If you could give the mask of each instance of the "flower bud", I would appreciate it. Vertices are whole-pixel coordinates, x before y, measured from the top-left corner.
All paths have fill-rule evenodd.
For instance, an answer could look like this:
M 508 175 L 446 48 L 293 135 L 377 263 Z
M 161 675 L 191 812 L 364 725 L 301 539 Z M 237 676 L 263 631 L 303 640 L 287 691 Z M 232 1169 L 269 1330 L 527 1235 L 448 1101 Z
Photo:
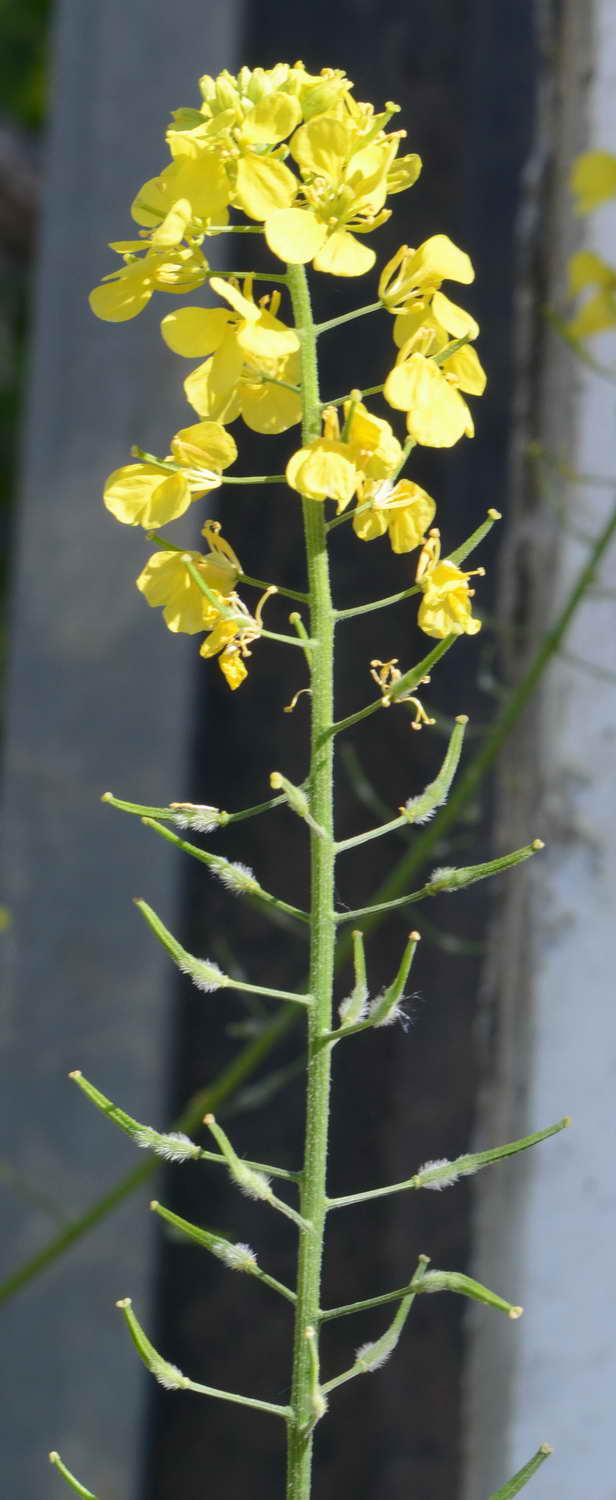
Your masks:
M 140 1357 L 150 1372 L 164 1388 L 169 1390 L 186 1389 L 190 1387 L 190 1381 L 178 1368 L 162 1358 L 150 1342 L 132 1310 L 131 1298 L 123 1298 L 116 1303 L 117 1308 L 122 1311 L 129 1329 L 130 1335 Z

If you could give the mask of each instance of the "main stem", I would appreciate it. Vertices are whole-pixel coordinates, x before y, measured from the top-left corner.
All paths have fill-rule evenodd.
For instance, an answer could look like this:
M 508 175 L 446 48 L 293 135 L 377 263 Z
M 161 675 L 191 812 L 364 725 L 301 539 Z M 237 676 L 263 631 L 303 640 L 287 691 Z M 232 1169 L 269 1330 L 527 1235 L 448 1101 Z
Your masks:
M 321 1272 L 326 1205 L 326 1177 L 331 1059 L 331 1048 L 318 1043 L 331 1024 L 335 931 L 334 904 L 333 755 L 333 655 L 335 617 L 331 597 L 323 506 L 306 498 L 303 509 L 310 606 L 310 633 L 315 645 L 310 654 L 312 705 L 310 779 L 310 811 L 325 835 L 311 834 L 311 911 L 310 992 L 314 999 L 309 1013 L 305 1145 L 301 1192 L 301 1214 L 313 1227 L 300 1233 L 290 1421 L 288 1429 L 287 1500 L 309 1500 L 311 1492 L 312 1432 L 317 1416 L 314 1405 L 314 1348 L 318 1349 Z M 303 413 L 302 439 L 305 444 L 320 436 L 321 425 L 315 331 L 306 274 L 302 265 L 288 266 L 289 287 L 300 348 Z M 306 1337 L 306 1329 L 314 1329 L 314 1341 Z

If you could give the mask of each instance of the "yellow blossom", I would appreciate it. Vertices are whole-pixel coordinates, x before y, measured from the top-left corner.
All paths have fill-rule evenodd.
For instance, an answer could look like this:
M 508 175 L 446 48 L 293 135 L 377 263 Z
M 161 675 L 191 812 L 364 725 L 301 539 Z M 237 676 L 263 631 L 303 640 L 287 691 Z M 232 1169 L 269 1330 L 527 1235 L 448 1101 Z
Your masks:
M 286 476 L 289 486 L 308 498 L 321 501 L 330 498 L 336 501 L 339 513 L 346 508 L 357 492 L 362 481 L 367 479 L 378 481 L 387 478 L 402 461 L 402 450 L 388 423 L 370 413 L 355 393 L 344 405 L 345 421 L 345 435 L 341 436 L 338 415 L 335 407 L 326 408 L 323 413 L 323 435 L 298 450 L 288 462 Z
M 150 249 L 143 241 L 114 242 L 110 247 L 123 256 L 124 264 L 116 271 L 105 277 L 100 285 L 91 292 L 89 299 L 91 310 L 102 320 L 114 322 L 127 321 L 138 315 L 147 305 L 156 290 L 181 293 L 196 289 L 206 280 L 208 264 L 201 252 L 195 248 L 182 247 Z
M 576 314 L 567 324 L 567 331 L 574 338 L 580 339 L 594 335 L 616 325 L 616 270 L 596 253 L 590 250 L 582 250 L 572 257 L 569 264 L 569 290 L 572 297 L 582 292 L 593 289 Z
M 262 626 L 261 613 L 265 602 L 272 590 L 268 589 L 261 598 L 253 617 L 236 594 L 231 594 L 229 602 L 233 608 L 235 618 L 220 617 L 200 647 L 200 655 L 207 659 L 216 655 L 219 657 L 219 666 L 231 690 L 237 689 L 246 678 L 247 672 L 244 662 L 251 655 L 250 646 L 259 636 Z
M 584 215 L 590 212 L 600 204 L 616 195 L 616 155 L 603 151 L 593 151 L 579 155 L 572 168 L 570 186 L 575 199 L 575 210 L 578 215 Z
M 352 392 L 350 399 L 343 404 L 345 439 L 353 451 L 355 462 L 367 479 L 378 480 L 387 478 L 402 462 L 402 448 L 389 423 L 370 412 L 360 398 L 360 392 Z
M 131 207 L 131 215 L 136 222 L 151 231 L 151 242 L 156 245 L 174 245 L 180 242 L 188 229 L 193 233 L 205 232 L 210 224 L 225 226 L 228 220 L 229 186 L 222 162 L 216 153 L 209 153 L 196 158 L 181 156 L 170 163 L 159 176 L 148 180 L 138 192 Z
M 435 502 L 421 487 L 409 480 L 402 480 L 392 486 L 388 481 L 370 482 L 361 487 L 353 520 L 353 530 L 363 540 L 370 540 L 388 533 L 393 552 L 399 554 L 411 551 L 423 542 L 425 534 L 433 521 L 436 509 Z
M 473 617 L 471 601 L 475 591 L 469 587 L 468 581 L 474 574 L 462 570 L 449 560 L 440 558 L 440 539 L 438 530 L 434 529 L 429 535 L 420 555 L 416 577 L 423 594 L 418 616 L 418 624 L 425 633 L 434 638 L 442 639 L 452 634 L 477 634 L 481 628 L 481 621 Z M 481 577 L 485 571 L 481 568 L 473 571 Z
M 394 368 L 387 377 L 384 387 L 385 399 L 395 408 L 406 412 L 407 431 L 416 442 L 426 446 L 451 447 L 462 435 L 474 436 L 474 426 L 470 410 L 460 392 L 482 395 L 486 382 L 486 377 L 475 351 L 466 345 L 447 358 L 440 356 L 439 363 L 418 351 L 414 336 L 402 346 Z
M 360 275 L 374 265 L 374 252 L 358 240 L 389 218 L 386 197 L 412 186 L 422 166 L 418 155 L 397 156 L 404 131 L 387 133 L 386 126 L 399 107 L 389 101 L 381 113 L 353 97 L 353 84 L 341 70 L 327 69 L 312 76 L 300 62 L 268 69 L 241 69 L 235 76 L 228 72 L 201 78 L 201 107 L 177 109 L 166 137 L 171 159 L 158 175 L 144 182 L 130 207 L 133 218 L 141 227 L 141 239 L 114 247 L 127 258 L 125 266 L 92 294 L 92 307 L 99 316 L 116 322 L 138 315 L 155 290 L 182 291 L 201 283 L 208 268 L 200 248 L 205 238 L 227 228 L 230 210 L 238 210 L 263 225 L 271 250 L 284 260 L 303 263 L 312 259 L 317 270 L 344 276 Z
M 281 380 L 290 385 L 296 384 L 299 376 L 299 336 L 276 317 L 280 304 L 280 293 L 276 292 L 257 303 L 253 299 L 251 277 L 246 278 L 242 293 L 235 282 L 212 277 L 211 287 L 230 304 L 229 308 L 186 307 L 167 316 L 162 323 L 163 338 L 173 351 L 187 358 L 203 355 L 207 357 L 185 380 L 187 398 L 198 413 L 229 424 L 241 414 L 247 425 L 257 432 L 274 433 L 283 431 L 301 419 L 301 402 L 298 394 L 274 383 Z
M 474 279 L 474 270 L 468 255 L 457 247 L 446 235 L 439 234 L 430 237 L 414 250 L 403 244 L 383 269 L 379 282 L 379 297 L 388 310 L 395 313 L 403 312 L 412 300 L 427 293 L 439 290 L 443 280 L 455 280 L 469 285 Z
M 214 578 L 210 576 L 205 558 L 198 552 L 161 551 L 151 556 L 136 581 L 137 587 L 142 593 L 151 607 L 163 607 L 163 619 L 171 631 L 192 634 L 213 628 L 220 616 L 215 602 L 223 603 L 223 594 L 216 590 Z M 186 567 L 185 557 L 188 557 L 212 591 L 214 602 L 210 602 L 193 578 Z
M 184 553 L 177 550 L 166 551 L 162 549 L 149 559 L 137 580 L 137 586 L 152 607 L 163 607 L 163 616 L 170 631 L 192 634 L 204 629 L 212 630 L 220 618 L 220 608 L 233 592 L 235 584 L 241 572 L 241 564 L 227 541 L 222 537 L 220 523 L 209 519 L 201 530 L 210 548 L 206 556 L 195 551 Z M 190 560 L 213 596 L 210 600 L 200 588 L 186 566 L 186 557 Z
M 192 634 L 207 631 L 199 653 L 206 659 L 217 655 L 223 675 L 232 689 L 238 688 L 248 673 L 243 661 L 250 655 L 249 645 L 259 636 L 261 628 L 261 610 L 267 594 L 262 598 L 253 617 L 235 591 L 235 585 L 241 573 L 241 564 L 233 550 L 221 534 L 220 522 L 207 520 L 202 533 L 210 546 L 206 555 L 195 551 L 160 550 L 149 559 L 137 580 L 137 586 L 151 607 L 163 607 L 163 619 L 171 631 Z M 206 589 L 200 587 L 194 572 L 199 575 Z
M 191 503 L 222 483 L 221 473 L 237 458 L 237 449 L 233 439 L 218 422 L 201 422 L 178 432 L 172 440 L 170 460 L 147 461 L 126 465 L 114 471 L 107 479 L 103 493 L 105 505 L 121 523 L 153 529 L 162 526 L 184 514 Z M 174 461 L 183 466 L 177 470 L 168 466 Z
M 360 242 L 356 236 L 370 232 L 390 216 L 385 204 L 390 187 L 388 179 L 401 137 L 399 132 L 388 135 L 381 130 L 367 143 L 361 120 L 329 114 L 315 117 L 297 130 L 291 139 L 291 153 L 300 170 L 303 202 L 281 206 L 279 210 L 264 216 L 266 241 L 273 253 L 286 262 L 305 263 L 312 260 L 316 270 L 342 276 L 361 275 L 372 267 L 376 258 L 374 251 Z M 408 168 L 406 186 L 420 173 L 420 158 L 413 158 L 415 172 Z

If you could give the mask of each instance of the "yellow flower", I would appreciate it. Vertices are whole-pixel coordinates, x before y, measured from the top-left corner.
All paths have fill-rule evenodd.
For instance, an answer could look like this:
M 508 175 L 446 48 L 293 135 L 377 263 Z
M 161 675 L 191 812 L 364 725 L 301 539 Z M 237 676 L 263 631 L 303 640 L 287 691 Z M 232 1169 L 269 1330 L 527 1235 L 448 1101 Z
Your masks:
M 329 114 L 315 117 L 297 130 L 291 139 L 291 153 L 300 169 L 304 204 L 283 206 L 277 211 L 264 215 L 266 240 L 273 253 L 286 262 L 305 263 L 312 260 L 317 270 L 340 276 L 359 276 L 371 268 L 376 258 L 373 250 L 361 244 L 356 235 L 370 232 L 390 216 L 384 206 L 390 188 L 389 176 L 402 133 L 385 134 L 380 128 L 374 139 L 367 139 L 363 125 L 365 116 L 339 118 Z M 415 170 L 409 167 L 400 188 L 408 185 L 419 173 L 421 163 L 416 156 L 413 160 Z
M 116 271 L 105 277 L 100 285 L 90 293 L 89 301 L 92 311 L 102 320 L 114 322 L 126 321 L 138 315 L 147 305 L 155 291 L 176 292 L 181 293 L 196 289 L 206 280 L 208 264 L 200 250 L 195 248 L 151 249 L 142 240 L 112 243 L 111 248 L 124 257 L 124 264 Z
M 212 630 L 220 619 L 220 611 L 216 606 L 232 595 L 235 583 L 241 572 L 241 566 L 233 550 L 220 534 L 220 523 L 209 520 L 204 526 L 203 533 L 211 548 L 206 556 L 195 551 L 186 552 L 160 550 L 149 559 L 136 581 L 137 585 L 151 607 L 163 607 L 163 617 L 170 631 L 193 634 L 203 630 Z M 211 602 L 199 587 L 186 567 L 186 557 L 188 557 L 214 596 Z
M 222 483 L 221 472 L 236 460 L 237 449 L 232 437 L 217 422 L 202 422 L 178 432 L 172 440 L 170 460 L 136 463 L 123 466 L 112 473 L 107 480 L 103 492 L 105 505 L 121 523 L 153 529 L 162 526 L 184 514 L 191 503 Z M 172 460 L 183 466 L 179 471 L 166 466 Z
M 602 257 L 590 250 L 582 250 L 573 256 L 569 263 L 569 290 L 572 297 L 589 288 L 596 289 L 584 302 L 578 312 L 567 324 L 567 330 L 572 337 L 579 339 L 591 336 L 616 325 L 616 271 Z
M 384 267 L 379 282 L 379 297 L 388 310 L 395 313 L 404 311 L 410 301 L 439 289 L 443 280 L 452 279 L 469 285 L 474 279 L 474 270 L 468 255 L 457 247 L 445 234 L 431 236 L 415 250 L 403 245 Z
M 592 151 L 578 156 L 573 165 L 570 182 L 571 192 L 577 200 L 574 211 L 579 215 L 584 215 L 590 212 L 600 204 L 616 195 L 616 155 L 603 151 Z
M 471 601 L 475 591 L 469 588 L 468 580 L 475 574 L 463 571 L 450 561 L 440 559 L 440 539 L 438 530 L 434 529 L 429 535 L 420 555 L 416 577 L 423 594 L 418 616 L 418 625 L 429 636 L 441 639 L 451 634 L 477 634 L 481 628 L 481 621 L 473 617 Z M 473 571 L 482 577 L 485 569 L 481 568 Z
M 246 678 L 247 672 L 244 662 L 251 654 L 249 647 L 259 636 L 262 628 L 261 613 L 264 604 L 271 591 L 268 589 L 260 600 L 253 618 L 237 594 L 231 594 L 229 602 L 237 616 L 233 619 L 220 617 L 200 647 L 200 655 L 207 659 L 218 654 L 220 668 L 231 690 L 237 689 Z
M 286 469 L 286 479 L 289 486 L 308 499 L 323 501 L 330 498 L 336 501 L 338 512 L 344 510 L 350 503 L 356 493 L 361 475 L 355 464 L 349 445 L 334 437 L 329 437 L 326 425 L 324 436 L 306 445 L 291 456 Z
M 416 338 L 412 337 L 402 346 L 394 368 L 387 377 L 384 387 L 385 398 L 394 408 L 405 411 L 408 434 L 419 444 L 435 447 L 450 447 L 463 435 L 474 436 L 474 426 L 470 410 L 460 392 L 482 395 L 486 382 L 486 377 L 475 351 L 466 345 L 438 363 L 416 349 Z
M 367 479 L 378 480 L 387 478 L 402 463 L 402 448 L 389 423 L 370 412 L 359 398 L 360 392 L 352 392 L 350 398 L 343 406 L 346 441 L 353 451 L 355 462 Z
M 189 401 L 200 415 L 228 423 L 241 414 L 247 425 L 256 431 L 266 433 L 282 432 L 301 419 L 300 396 L 274 383 L 280 379 L 293 386 L 299 378 L 298 335 L 276 317 L 280 303 L 280 293 L 276 292 L 256 304 L 253 299 L 251 278 L 247 277 L 242 294 L 235 282 L 212 277 L 211 287 L 230 304 L 230 309 L 189 307 L 168 315 L 161 325 L 164 340 L 173 351 L 187 358 L 203 355 L 208 356 L 185 380 L 185 390 Z
M 356 510 L 353 519 L 353 530 L 363 540 L 370 540 L 388 533 L 393 553 L 401 554 L 412 550 L 421 544 L 434 518 L 436 508 L 435 503 L 425 491 L 412 481 L 402 480 L 393 486 L 386 481 L 368 483 L 361 487 Z
M 263 224 L 272 251 L 285 260 L 314 263 L 318 270 L 349 277 L 361 274 L 373 266 L 375 255 L 357 239 L 387 220 L 386 196 L 410 188 L 422 168 L 418 155 L 396 156 L 404 131 L 388 133 L 385 128 L 398 106 L 389 102 L 380 114 L 352 97 L 353 85 L 341 70 L 327 69 L 313 76 L 300 63 L 280 64 L 269 70 L 242 68 L 236 77 L 228 72 L 201 78 L 201 108 L 176 110 L 166 137 L 172 160 L 138 190 L 131 207 L 132 218 L 141 226 L 141 238 L 111 246 L 125 257 L 125 264 L 93 292 L 91 302 L 97 316 L 118 322 L 138 315 L 155 290 L 184 291 L 202 283 L 209 268 L 200 248 L 204 238 L 226 228 L 232 208 Z M 284 429 L 270 425 L 270 402 L 254 399 L 261 408 L 258 431 Z
M 236 689 L 248 674 L 243 660 L 250 655 L 249 645 L 260 635 L 261 623 L 260 613 L 266 596 L 260 601 L 254 619 L 233 588 L 241 572 L 241 565 L 233 550 L 220 533 L 220 523 L 208 520 L 202 529 L 210 549 L 206 555 L 193 551 L 186 552 L 161 550 L 150 558 L 135 582 L 151 607 L 163 607 L 163 619 L 171 631 L 192 634 L 207 631 L 199 653 L 206 659 L 218 654 L 220 667 L 230 687 Z M 203 591 L 187 566 L 188 560 L 207 586 L 208 594 Z
M 214 604 L 209 602 L 188 571 L 183 560 L 184 554 L 174 550 L 169 552 L 160 550 L 149 559 L 136 581 L 137 587 L 142 593 L 151 607 L 163 607 L 163 617 L 170 631 L 193 634 L 213 627 L 220 615 Z M 185 554 L 199 571 L 214 594 L 214 586 L 207 574 L 205 560 L 201 554 L 194 550 Z M 216 594 L 217 599 L 222 603 L 222 594 Z
M 211 152 L 198 157 L 180 156 L 166 167 L 159 176 L 145 182 L 131 204 L 131 215 L 135 221 L 151 232 L 151 243 L 160 246 L 177 245 L 189 229 L 191 236 L 206 232 L 211 224 L 224 226 L 228 222 L 229 186 L 223 163 L 217 153 Z
M 355 395 L 344 404 L 346 436 L 341 437 L 338 415 L 334 406 L 323 411 L 323 436 L 300 448 L 287 463 L 286 476 L 289 486 L 308 498 L 320 501 L 330 498 L 336 501 L 338 512 L 344 510 L 355 496 L 362 481 L 366 479 L 377 481 L 387 478 L 402 461 L 402 450 L 387 421 L 374 416 Z
M 474 318 L 445 295 L 440 289 L 443 279 L 453 279 L 468 283 L 474 280 L 474 271 L 468 255 L 457 247 L 446 235 L 434 235 L 415 250 L 402 245 L 383 270 L 379 283 L 379 297 L 389 311 L 395 314 L 394 340 L 399 349 L 407 345 L 407 351 L 434 355 L 442 352 L 450 338 L 476 340 L 480 328 Z M 411 351 L 410 340 L 415 340 Z

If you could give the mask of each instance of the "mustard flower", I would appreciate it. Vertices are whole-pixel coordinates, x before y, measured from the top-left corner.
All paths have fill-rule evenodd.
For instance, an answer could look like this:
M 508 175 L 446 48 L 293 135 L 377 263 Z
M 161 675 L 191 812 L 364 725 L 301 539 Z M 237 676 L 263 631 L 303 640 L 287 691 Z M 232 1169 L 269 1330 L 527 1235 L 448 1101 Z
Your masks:
M 239 597 L 234 592 L 228 601 L 235 613 L 235 618 L 220 617 L 202 644 L 199 654 L 207 659 L 215 655 L 219 657 L 219 666 L 230 688 L 235 691 L 248 676 L 244 661 L 251 656 L 250 645 L 259 637 L 262 627 L 262 609 L 269 595 L 277 590 L 268 588 L 259 601 L 253 618 Z
M 592 151 L 578 156 L 573 165 L 570 182 L 571 190 L 576 200 L 575 210 L 578 215 L 584 215 L 592 211 L 600 204 L 616 195 L 616 155 L 603 151 Z
M 202 530 L 211 550 L 205 555 L 195 551 L 161 550 L 152 555 L 135 582 L 151 607 L 163 607 L 163 619 L 171 631 L 192 634 L 205 630 L 212 630 L 220 619 L 220 611 L 216 606 L 232 595 L 235 584 L 241 572 L 241 566 L 234 552 L 220 533 L 220 523 L 208 520 Z M 212 602 L 206 597 L 186 567 L 186 557 L 188 557 L 214 596 Z
M 451 634 L 477 634 L 481 628 L 481 622 L 472 615 L 472 599 L 475 591 L 469 587 L 468 579 L 475 575 L 483 576 L 485 570 L 481 567 L 473 572 L 464 572 L 449 560 L 440 558 L 440 539 L 438 530 L 434 529 L 429 535 L 421 552 L 417 568 L 416 579 L 423 593 L 418 615 L 418 625 L 429 636 L 442 639 Z
M 114 471 L 107 480 L 103 492 L 105 505 L 121 523 L 153 529 L 162 526 L 184 514 L 192 502 L 222 484 L 222 471 L 236 460 L 237 450 L 234 440 L 219 423 L 205 421 L 179 431 L 172 440 L 170 458 L 159 462 L 147 461 L 126 465 Z M 175 463 L 181 466 L 176 469 L 168 466 Z
M 353 530 L 363 540 L 368 541 L 387 534 L 394 554 L 403 554 L 421 545 L 434 518 L 436 508 L 435 501 L 419 486 L 410 480 L 402 480 L 394 485 L 385 480 L 378 482 L 368 482 L 361 486 L 353 519 Z
M 276 317 L 280 304 L 280 293 L 276 292 L 255 304 L 252 294 L 252 280 L 247 276 L 242 293 L 235 281 L 211 277 L 211 287 L 230 304 L 229 308 L 186 307 L 168 315 L 161 324 L 163 339 L 173 351 L 187 358 L 205 354 L 206 360 L 190 373 L 184 384 L 187 398 L 199 414 L 226 423 L 234 421 L 240 413 L 248 426 L 260 433 L 279 433 L 299 421 L 301 416 L 300 394 L 275 384 L 282 379 L 288 385 L 296 384 L 299 377 L 299 336 Z
M 375 140 L 366 143 L 365 134 L 354 119 L 324 115 L 311 120 L 296 131 L 291 141 L 291 153 L 301 173 L 303 203 L 284 206 L 264 217 L 266 239 L 270 249 L 282 260 L 295 263 L 313 262 L 315 269 L 339 276 L 363 275 L 375 263 L 375 252 L 356 238 L 383 224 L 389 216 L 385 203 L 390 187 L 389 176 L 402 134 L 380 132 Z M 408 158 L 407 178 L 395 190 L 411 184 L 419 174 L 421 164 L 418 157 Z M 253 211 L 245 202 L 241 205 L 249 214 Z
M 475 431 L 470 410 L 461 393 L 481 395 L 485 389 L 486 375 L 474 350 L 466 345 L 447 358 L 439 357 L 439 363 L 418 350 L 416 334 L 401 347 L 395 366 L 384 383 L 384 396 L 392 407 L 405 411 L 408 434 L 419 444 L 434 447 L 450 447 L 464 435 L 472 437 Z
M 109 247 L 123 256 L 123 265 L 103 279 L 101 284 L 90 293 L 89 300 L 90 306 L 95 315 L 104 321 L 119 322 L 127 321 L 138 315 L 148 304 L 155 291 L 182 293 L 193 290 L 202 285 L 207 278 L 208 264 L 200 250 L 195 247 L 152 248 L 142 240 L 113 242 Z
M 592 290 L 576 314 L 567 324 L 567 330 L 572 337 L 579 339 L 591 336 L 616 325 L 616 270 L 596 253 L 590 250 L 583 250 L 573 255 L 569 263 L 569 290 L 572 297 L 583 291 Z
M 344 404 L 345 422 L 344 437 L 340 433 L 339 417 L 335 407 L 326 408 L 323 413 L 323 435 L 298 450 L 287 463 L 286 478 L 289 486 L 308 498 L 320 501 L 330 498 L 336 501 L 338 513 L 345 509 L 357 493 L 363 480 L 379 481 L 387 478 L 402 461 L 402 449 L 388 422 L 371 414 L 355 395 Z
M 226 72 L 201 78 L 201 107 L 176 111 L 166 137 L 172 160 L 138 190 L 130 209 L 140 229 L 142 238 L 113 245 L 126 263 L 92 293 L 92 308 L 100 317 L 119 322 L 139 314 L 156 289 L 181 292 L 203 283 L 209 269 L 200 248 L 204 238 L 228 227 L 230 210 L 238 210 L 263 225 L 271 250 L 287 262 L 313 261 L 318 270 L 344 276 L 360 275 L 374 264 L 375 255 L 356 237 L 370 232 L 390 217 L 385 198 L 412 186 L 422 166 L 418 155 L 397 156 L 404 131 L 387 133 L 386 126 L 399 107 L 389 101 L 380 115 L 369 104 L 354 100 L 352 83 L 341 70 L 327 69 L 313 76 L 301 64 L 279 64 L 270 70 L 242 68 L 236 76 Z
M 446 235 L 439 234 L 430 237 L 414 250 L 403 244 L 384 267 L 379 280 L 379 298 L 390 312 L 399 313 L 405 310 L 410 302 L 421 296 L 439 290 L 443 280 L 455 280 L 469 285 L 473 280 L 475 273 L 469 256 L 453 243 Z

